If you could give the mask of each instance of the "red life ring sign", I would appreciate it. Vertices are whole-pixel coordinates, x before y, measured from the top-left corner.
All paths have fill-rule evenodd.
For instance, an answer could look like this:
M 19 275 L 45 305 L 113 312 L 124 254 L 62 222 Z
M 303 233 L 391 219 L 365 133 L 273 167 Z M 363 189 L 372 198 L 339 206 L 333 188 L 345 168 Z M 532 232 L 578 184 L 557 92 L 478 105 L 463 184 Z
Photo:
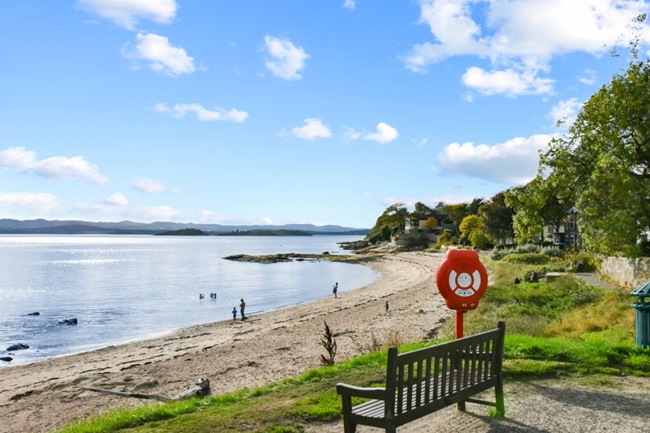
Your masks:
M 452 309 L 465 311 L 475 309 L 478 305 L 479 300 L 483 295 L 487 287 L 487 282 L 488 278 L 486 269 L 480 260 L 477 252 L 473 250 L 448 250 L 446 258 L 438 269 L 436 275 L 436 281 L 438 289 L 445 300 L 448 308 Z

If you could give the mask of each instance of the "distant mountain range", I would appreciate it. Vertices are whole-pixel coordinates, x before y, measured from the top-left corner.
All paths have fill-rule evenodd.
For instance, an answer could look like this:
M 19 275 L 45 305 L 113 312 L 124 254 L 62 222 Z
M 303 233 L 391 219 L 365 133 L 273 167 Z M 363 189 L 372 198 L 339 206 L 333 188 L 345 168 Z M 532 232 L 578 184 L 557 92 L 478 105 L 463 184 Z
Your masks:
M 311 224 L 263 225 L 231 225 L 182 223 L 166 222 L 140 223 L 130 221 L 112 222 L 92 222 L 73 220 L 46 220 L 42 219 L 30 220 L 0 219 L 0 234 L 156 234 L 167 231 L 186 229 L 197 229 L 210 234 L 233 234 L 233 232 L 270 231 L 284 230 L 289 231 L 299 231 L 317 235 L 366 235 L 371 230 L 332 225 L 318 226 Z

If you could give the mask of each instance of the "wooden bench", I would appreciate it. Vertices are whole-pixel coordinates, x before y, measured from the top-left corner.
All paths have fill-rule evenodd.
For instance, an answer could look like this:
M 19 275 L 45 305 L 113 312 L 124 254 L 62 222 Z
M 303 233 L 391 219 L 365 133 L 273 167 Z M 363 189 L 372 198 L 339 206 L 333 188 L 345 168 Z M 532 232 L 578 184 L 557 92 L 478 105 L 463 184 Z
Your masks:
M 505 322 L 501 321 L 496 329 L 414 351 L 398 354 L 396 347 L 389 347 L 385 388 L 364 388 L 343 384 L 337 384 L 337 391 L 342 397 L 344 428 L 345 433 L 354 433 L 358 424 L 384 428 L 386 432 L 395 433 L 397 427 L 453 404 L 458 404 L 458 409 L 464 411 L 466 402 L 483 404 L 495 407 L 499 415 L 505 415 L 503 391 L 502 369 L 505 331 Z M 491 388 L 495 388 L 495 402 L 476 399 L 472 396 Z M 352 397 L 368 398 L 372 400 L 352 406 Z

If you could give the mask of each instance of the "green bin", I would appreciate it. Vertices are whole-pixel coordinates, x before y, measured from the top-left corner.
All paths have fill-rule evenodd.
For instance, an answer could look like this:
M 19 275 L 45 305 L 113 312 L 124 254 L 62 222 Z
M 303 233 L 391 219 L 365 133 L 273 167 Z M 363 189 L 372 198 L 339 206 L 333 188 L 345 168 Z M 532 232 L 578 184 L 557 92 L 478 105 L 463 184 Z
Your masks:
M 646 297 L 650 297 L 650 280 L 649 280 L 630 292 L 630 295 L 638 297 L 637 301 L 631 304 L 636 310 L 636 315 L 635 319 L 636 327 L 636 346 L 640 348 L 646 348 L 650 347 L 650 303 L 646 302 Z

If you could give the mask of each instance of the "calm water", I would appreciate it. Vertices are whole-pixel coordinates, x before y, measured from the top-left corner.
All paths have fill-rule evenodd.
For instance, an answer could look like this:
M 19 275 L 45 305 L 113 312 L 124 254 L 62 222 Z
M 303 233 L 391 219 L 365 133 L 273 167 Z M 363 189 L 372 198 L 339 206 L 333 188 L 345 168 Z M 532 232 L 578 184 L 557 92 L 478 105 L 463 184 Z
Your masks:
M 0 355 L 15 358 L 9 363 L 0 361 L 0 367 L 27 363 L 54 356 L 76 352 L 149 336 L 186 326 L 232 318 L 232 308 L 239 305 L 240 298 L 245 298 L 247 315 L 289 306 L 330 296 L 333 283 L 339 282 L 339 293 L 367 285 L 376 279 L 376 272 L 365 266 L 324 261 L 265 264 L 232 262 L 222 258 L 232 254 L 316 253 L 329 252 L 335 254 L 345 253 L 336 242 L 358 240 L 351 236 L 277 237 L 171 237 L 149 236 L 24 236 L 0 235 Z M 6 348 L 15 343 L 28 344 L 29 349 L 7 353 Z M 60 320 L 78 318 L 78 326 L 59 325 Z M 210 293 L 217 293 L 217 300 L 210 299 Z M 40 316 L 27 316 L 33 312 L 39 312 Z M 199 299 L 199 293 L 205 294 L 205 299 Z

